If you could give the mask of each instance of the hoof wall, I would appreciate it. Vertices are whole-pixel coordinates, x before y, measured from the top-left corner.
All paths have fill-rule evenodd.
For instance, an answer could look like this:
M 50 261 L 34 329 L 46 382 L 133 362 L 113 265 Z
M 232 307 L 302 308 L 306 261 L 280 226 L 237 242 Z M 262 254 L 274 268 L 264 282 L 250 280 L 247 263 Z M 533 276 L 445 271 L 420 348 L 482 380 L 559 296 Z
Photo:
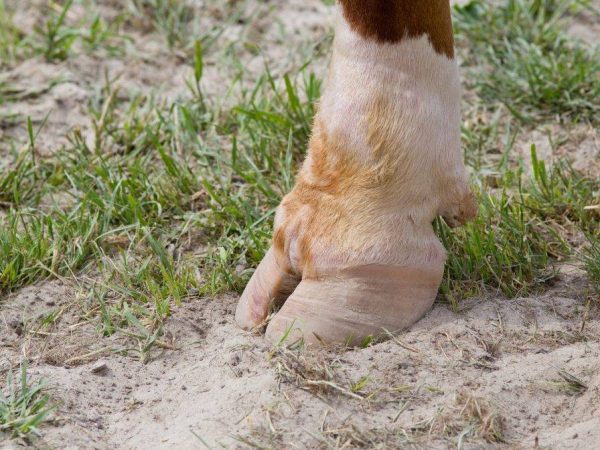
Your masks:
M 411 326 L 429 311 L 435 299 L 442 277 L 443 267 L 433 270 L 429 269 L 370 265 L 340 271 L 334 275 L 316 279 L 303 279 L 276 315 L 271 319 L 266 331 L 266 336 L 273 344 L 297 342 L 301 338 L 305 345 L 311 346 L 345 344 L 353 347 L 363 344 L 370 338 L 377 338 L 390 332 L 396 332 Z

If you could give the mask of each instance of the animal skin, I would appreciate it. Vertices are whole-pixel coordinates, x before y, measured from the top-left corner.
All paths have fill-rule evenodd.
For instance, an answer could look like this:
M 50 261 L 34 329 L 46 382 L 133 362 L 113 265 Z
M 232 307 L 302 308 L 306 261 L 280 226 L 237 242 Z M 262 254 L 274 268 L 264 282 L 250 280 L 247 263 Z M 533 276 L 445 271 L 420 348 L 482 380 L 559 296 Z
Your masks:
M 236 312 L 236 320 L 243 329 L 256 329 L 264 325 L 270 312 L 281 306 L 268 323 L 266 337 L 276 343 L 285 335 L 290 340 L 303 337 L 305 344 L 359 343 L 368 337 L 401 330 L 415 323 L 431 308 L 441 282 L 446 252 L 434 233 L 432 222 L 440 214 L 450 226 L 457 226 L 476 216 L 477 206 L 469 186 L 460 146 L 460 85 L 457 65 L 454 56 L 449 0 L 339 0 L 331 64 L 312 130 L 307 157 L 298 175 L 295 187 L 282 201 L 276 212 L 272 245 L 244 291 Z

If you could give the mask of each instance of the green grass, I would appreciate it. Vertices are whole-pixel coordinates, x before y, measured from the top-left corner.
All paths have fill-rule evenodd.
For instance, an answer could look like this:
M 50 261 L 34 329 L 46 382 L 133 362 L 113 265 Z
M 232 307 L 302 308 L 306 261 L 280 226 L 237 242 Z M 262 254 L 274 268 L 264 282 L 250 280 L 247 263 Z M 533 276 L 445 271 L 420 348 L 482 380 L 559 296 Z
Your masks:
M 6 6 L 5 0 L 0 0 L 0 68 L 6 63 L 15 61 L 24 35 L 14 24 L 13 19 L 13 13 Z
M 199 29 L 195 21 L 199 12 L 181 0 L 132 0 L 119 5 L 114 5 L 119 14 L 109 20 L 101 16 L 100 2 L 95 1 L 87 2 L 85 15 L 75 20 L 74 5 L 78 4 L 73 0 L 50 2 L 43 7 L 43 19 L 31 29 L 21 29 L 14 22 L 15 3 L 0 0 L 0 67 L 40 55 L 51 63 L 56 63 L 84 53 L 92 54 L 102 49 L 111 56 L 123 57 L 131 50 L 127 44 L 135 44 L 136 36 L 129 35 L 125 30 L 127 24 L 140 28 L 144 33 L 155 30 L 163 35 L 170 49 L 175 50 L 188 50 L 194 46 L 190 37 L 197 36 L 208 45 L 213 43 L 223 32 L 223 26 L 215 26 L 208 29 Z M 237 20 L 241 14 L 233 4 L 231 16 L 227 23 Z
M 141 241 L 133 242 L 124 234 L 111 241 L 113 254 L 117 250 L 118 256 L 105 254 L 100 264 L 101 276 L 84 285 L 85 301 L 88 317 L 100 316 L 99 330 L 104 337 L 117 333 L 130 337 L 138 346 L 129 350 L 145 361 L 150 357 L 150 351 L 162 335 L 162 326 L 171 313 L 173 305 L 179 305 L 197 290 L 198 283 L 194 261 L 177 254 L 176 258 L 150 234 L 146 234 Z
M 32 383 L 28 380 L 27 371 L 27 366 L 24 362 L 20 368 L 20 376 L 15 377 L 12 370 L 8 371 L 5 388 L 0 393 L 0 438 L 7 436 L 11 438 L 22 437 L 28 437 L 31 433 L 38 434 L 38 428 L 48 417 L 54 408 L 50 403 L 51 399 L 49 394 L 45 393 L 45 386 L 43 382 Z
M 3 203 L 9 207 L 0 221 L 0 292 L 13 290 L 51 276 L 72 276 L 79 271 L 100 261 L 126 238 L 125 248 L 151 247 L 151 257 L 143 252 L 144 263 L 137 261 L 132 266 L 128 261 L 120 271 L 121 277 L 109 276 L 110 285 L 115 284 L 114 290 L 128 293 L 135 304 L 151 303 L 153 316 L 165 319 L 169 311 L 167 301 L 179 301 L 193 283 L 164 251 L 168 243 L 188 238 L 190 223 L 194 221 L 195 203 L 192 197 L 200 188 L 200 182 L 184 162 L 163 149 L 164 140 L 172 137 L 171 132 L 163 134 L 160 125 L 152 121 L 165 119 L 157 116 L 149 118 L 143 110 L 143 117 L 148 120 L 143 130 L 149 134 L 142 139 L 141 132 L 133 143 L 122 134 L 129 121 L 119 121 L 120 129 L 114 129 L 106 115 L 103 131 L 99 132 L 96 144 L 103 151 L 106 135 L 122 142 L 125 152 L 112 154 L 92 151 L 76 132 L 72 135 L 71 146 L 44 161 L 35 161 L 29 150 L 18 156 L 16 161 L 0 179 L 7 188 Z M 130 269 L 137 278 L 124 278 Z M 132 109 L 129 104 L 128 110 L 139 114 L 140 109 Z
M 560 238 L 552 236 L 556 242 L 546 240 L 548 233 L 542 221 L 527 214 L 517 194 L 513 195 L 505 191 L 499 195 L 483 194 L 479 196 L 480 214 L 476 220 L 459 230 L 450 230 L 442 222 L 437 225 L 438 234 L 449 252 L 442 292 L 454 303 L 465 297 L 480 294 L 487 287 L 496 288 L 509 297 L 528 294 L 543 286 L 555 277 L 554 262 L 552 255 L 553 246 L 561 247 Z
M 67 0 L 62 7 L 55 8 L 51 9 L 50 15 L 43 26 L 33 28 L 41 40 L 38 47 L 48 61 L 63 60 L 67 58 L 70 50 L 80 33 L 79 29 L 68 27 L 66 23 L 67 15 L 73 4 L 73 0 Z
M 450 231 L 441 221 L 437 225 L 438 233 L 449 252 L 447 275 L 442 291 L 451 299 L 455 298 L 454 292 L 465 293 L 478 293 L 484 285 L 498 287 L 506 296 L 526 295 L 552 282 L 556 277 L 555 265 L 572 255 L 582 232 L 590 232 L 598 228 L 598 216 L 588 206 L 594 204 L 600 193 L 600 181 L 585 177 L 576 171 L 566 162 L 560 161 L 550 168 L 537 157 L 536 147 L 532 144 L 531 151 L 532 168 L 530 174 L 523 173 L 523 169 L 505 171 L 492 190 L 489 185 L 479 194 L 480 214 L 478 218 L 461 229 Z
M 88 52 L 92 52 L 101 49 L 105 49 L 109 55 L 115 57 L 124 56 L 126 52 L 124 47 L 127 42 L 131 43 L 135 40 L 122 32 L 123 25 L 125 21 L 124 15 L 119 15 L 109 23 L 97 13 L 92 19 L 89 25 L 83 29 L 79 35 Z
M 600 232 L 596 231 L 596 235 L 590 235 L 588 238 L 588 246 L 583 250 L 582 257 L 586 271 L 596 291 L 600 294 Z
M 14 290 L 25 285 L 34 283 L 52 276 L 71 274 L 88 264 L 96 252 L 98 231 L 100 227 L 100 218 L 96 215 L 88 215 L 85 211 L 77 210 L 64 212 L 57 210 L 48 213 L 26 209 L 18 211 L 11 210 L 0 221 L 0 293 Z
M 179 0 L 133 0 L 128 4 L 131 14 L 140 21 L 149 22 L 151 26 L 163 34 L 169 47 L 185 45 L 187 41 L 190 31 L 190 24 L 194 17 L 194 11 L 185 1 Z
M 231 269 L 239 265 L 254 267 L 259 262 L 269 245 L 274 210 L 283 196 L 293 185 L 294 171 L 305 152 L 315 102 L 320 92 L 320 83 L 313 74 L 307 73 L 294 83 L 287 75 L 278 83 L 267 71 L 237 107 L 233 108 L 229 126 L 236 132 L 229 158 L 221 159 L 218 171 L 222 176 L 204 185 L 208 193 L 211 222 L 215 225 L 210 233 L 215 239 L 208 256 L 211 274 L 208 278 L 208 292 L 213 294 L 233 289 L 241 290 L 248 278 L 249 271 L 238 273 Z
M 458 42 L 464 53 L 468 76 L 463 76 L 469 86 L 476 91 L 487 105 L 504 104 L 521 123 L 534 124 L 544 120 L 555 120 L 565 123 L 571 121 L 586 121 L 598 123 L 600 115 L 600 105 L 595 100 L 600 94 L 600 47 L 589 47 L 565 34 L 565 25 L 573 14 L 585 7 L 585 1 L 547 0 L 526 1 L 522 0 L 507 0 L 502 5 L 478 0 L 472 0 L 465 5 L 455 7 L 455 22 Z
M 531 146 L 531 156 L 533 176 L 528 196 L 524 201 L 529 210 L 546 222 L 554 221 L 563 226 L 575 226 L 583 231 L 590 232 L 598 229 L 598 214 L 588 207 L 597 203 L 600 198 L 600 180 L 589 177 L 585 177 L 572 168 L 568 161 L 564 160 L 557 161 L 552 168 L 548 168 L 545 162 L 538 159 L 535 145 Z

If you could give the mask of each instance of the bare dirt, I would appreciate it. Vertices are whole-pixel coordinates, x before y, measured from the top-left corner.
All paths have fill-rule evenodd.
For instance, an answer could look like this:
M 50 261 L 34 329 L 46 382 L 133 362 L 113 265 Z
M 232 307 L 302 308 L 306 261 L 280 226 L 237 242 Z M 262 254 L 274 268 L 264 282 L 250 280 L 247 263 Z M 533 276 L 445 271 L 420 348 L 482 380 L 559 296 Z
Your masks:
M 0 372 L 16 366 L 24 357 L 30 361 L 30 377 L 45 380 L 58 406 L 51 421 L 42 428 L 42 438 L 28 442 L 17 440 L 0 442 L 0 448 L 96 448 L 100 449 L 291 448 L 527 448 L 594 449 L 600 441 L 600 304 L 590 291 L 577 268 L 565 272 L 557 286 L 537 296 L 512 300 L 491 296 L 467 300 L 458 312 L 438 303 L 427 317 L 398 338 L 360 350 L 299 353 L 271 348 L 260 336 L 240 331 L 232 319 L 237 297 L 191 298 L 174 310 L 161 341 L 144 364 L 123 338 L 99 338 L 96 319 L 85 320 L 85 308 L 81 308 L 81 288 L 68 280 L 54 280 L 27 287 L 0 300 Z M 2 73 L 23 89 L 22 101 L 0 106 L 0 117 L 27 114 L 38 124 L 52 110 L 39 141 L 42 150 L 53 151 L 73 126 L 89 131 L 91 126 L 83 107 L 103 82 L 105 73 L 119 77 L 122 95 L 131 95 L 137 89 L 152 89 L 166 97 L 185 95 L 185 78 L 191 75 L 190 63 L 166 51 L 160 36 L 140 33 L 132 44 L 131 58 L 81 56 L 56 65 L 33 58 Z M 331 30 L 332 10 L 316 0 L 263 3 L 247 24 L 234 23 L 227 27 L 219 47 L 240 39 L 262 45 L 275 73 L 285 71 L 303 59 L 297 49 L 308 49 Z M 576 163 L 584 167 L 596 159 L 600 148 L 597 131 L 578 129 L 581 145 L 573 149 Z M 234 69 L 208 57 L 205 82 L 207 92 L 216 92 Z M 241 55 L 251 75 L 262 70 L 264 56 L 248 51 Z M 25 137 L 23 125 L 3 120 L 0 135 Z M 19 5 L 17 20 L 35 22 L 35 1 Z M 598 34 L 596 25 L 583 19 L 572 31 L 586 38 Z M 233 2 L 209 8 L 208 21 L 224 20 Z M 544 132 L 523 139 L 519 149 L 526 156 L 532 139 L 544 141 Z M 59 315 L 50 329 L 39 325 L 50 313 Z M 326 59 L 316 58 L 315 72 L 324 72 Z M 111 17 L 110 1 L 103 12 Z
M 383 448 L 411 444 L 417 447 L 440 448 L 454 447 L 461 432 L 481 421 L 463 411 L 467 398 L 484 408 L 484 417 L 494 420 L 504 442 L 492 444 L 484 439 L 465 439 L 469 447 L 494 446 L 501 448 L 591 448 L 600 436 L 600 305 L 584 295 L 574 294 L 583 281 L 570 274 L 564 284 L 538 297 L 511 300 L 489 298 L 471 299 L 456 312 L 439 303 L 425 319 L 396 339 L 361 350 L 297 353 L 269 348 L 262 337 L 240 331 L 232 319 L 237 297 L 191 300 L 175 310 L 163 339 L 178 349 L 156 350 L 146 365 L 134 357 L 115 354 L 107 348 L 122 349 L 119 340 L 97 340 L 93 324 L 75 319 L 76 313 L 67 305 L 75 290 L 60 280 L 28 288 L 6 300 L 1 311 L 3 362 L 25 356 L 31 359 L 31 377 L 47 379 L 54 398 L 60 401 L 53 423 L 43 428 L 43 446 L 54 448 L 248 448 L 248 443 L 273 448 L 335 448 L 349 441 L 351 448 L 370 448 L 380 443 Z M 63 305 L 66 315 L 47 336 L 35 336 L 35 318 Z M 586 386 L 573 392 L 560 372 L 578 378 Z M 355 388 L 360 379 L 367 380 L 361 389 Z

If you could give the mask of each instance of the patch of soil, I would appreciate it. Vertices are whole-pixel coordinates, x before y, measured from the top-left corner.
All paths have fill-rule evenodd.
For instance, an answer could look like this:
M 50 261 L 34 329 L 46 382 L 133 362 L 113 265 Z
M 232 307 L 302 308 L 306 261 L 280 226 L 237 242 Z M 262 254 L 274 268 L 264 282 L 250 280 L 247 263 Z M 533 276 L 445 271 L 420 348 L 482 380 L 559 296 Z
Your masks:
M 16 324 L 20 315 L 43 316 L 71 302 L 74 293 L 57 281 L 22 290 L 3 306 L 2 362 L 15 364 L 20 355 L 64 354 L 49 361 L 45 355 L 31 361 L 30 376 L 45 379 L 59 406 L 52 423 L 43 427 L 43 440 L 34 444 L 41 448 L 200 448 L 206 443 L 209 447 L 244 448 L 251 444 L 281 448 L 325 448 L 334 445 L 338 438 L 348 440 L 356 447 L 363 441 L 387 446 L 409 441 L 434 449 L 456 445 L 463 430 L 481 425 L 477 417 L 464 414 L 465 398 L 484 406 L 497 419 L 499 447 L 540 445 L 558 448 L 589 448 L 590 438 L 597 437 L 600 409 L 600 303 L 584 296 L 566 296 L 564 288 L 538 297 L 510 300 L 491 298 L 470 300 L 456 313 L 439 303 L 424 320 L 396 339 L 353 351 L 320 351 L 300 353 L 269 348 L 262 337 L 240 331 L 232 319 L 237 298 L 195 299 L 176 309 L 164 333 L 178 350 L 156 350 L 148 363 L 112 352 L 74 361 L 73 355 L 88 354 L 92 348 L 82 340 L 83 351 L 51 337 L 31 333 L 35 328 Z M 573 391 L 560 373 L 566 373 L 581 381 L 585 388 Z M 479 437 L 463 437 L 473 445 L 488 445 L 491 434 L 482 433 Z M 75 328 L 68 315 L 58 321 L 56 334 Z M 76 325 L 78 336 L 95 333 L 93 322 Z

